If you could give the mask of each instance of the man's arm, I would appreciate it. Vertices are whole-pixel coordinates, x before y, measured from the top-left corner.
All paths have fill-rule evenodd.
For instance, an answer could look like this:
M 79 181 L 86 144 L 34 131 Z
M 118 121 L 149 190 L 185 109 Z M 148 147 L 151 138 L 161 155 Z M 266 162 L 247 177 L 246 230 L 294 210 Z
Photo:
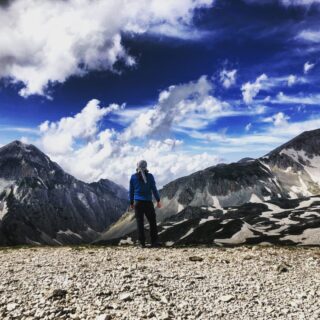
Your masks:
M 152 174 L 151 175 L 151 186 L 152 192 L 158 204 L 158 206 L 159 207 L 162 205 L 159 205 L 160 203 L 160 196 L 156 186 L 155 180 Z
M 134 188 L 133 181 L 132 177 L 131 177 L 129 185 L 129 196 L 130 206 L 133 207 L 134 203 Z

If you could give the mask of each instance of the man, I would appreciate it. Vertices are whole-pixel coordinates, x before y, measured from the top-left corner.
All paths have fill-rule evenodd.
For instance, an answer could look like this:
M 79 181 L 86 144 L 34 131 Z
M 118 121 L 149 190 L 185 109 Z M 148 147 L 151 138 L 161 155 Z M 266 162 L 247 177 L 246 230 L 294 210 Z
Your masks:
M 135 215 L 137 223 L 138 235 L 139 243 L 141 247 L 145 247 L 144 220 L 144 215 L 146 215 L 149 223 L 150 229 L 151 247 L 159 247 L 158 236 L 155 211 L 152 199 L 152 193 L 157 201 L 157 207 L 161 208 L 160 196 L 156 186 L 155 180 L 152 174 L 148 172 L 147 167 L 147 162 L 144 160 L 142 160 L 137 163 L 136 173 L 131 176 L 129 189 L 130 207 L 135 210 Z

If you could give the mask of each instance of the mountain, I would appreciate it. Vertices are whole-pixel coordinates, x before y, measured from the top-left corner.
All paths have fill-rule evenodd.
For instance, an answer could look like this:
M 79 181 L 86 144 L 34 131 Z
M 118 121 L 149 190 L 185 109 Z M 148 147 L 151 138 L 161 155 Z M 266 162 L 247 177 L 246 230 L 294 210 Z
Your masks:
M 163 208 L 157 211 L 157 220 L 159 224 L 161 240 L 170 244 L 220 243 L 215 239 L 222 239 L 224 243 L 230 244 L 267 242 L 276 243 L 304 243 L 315 242 L 320 244 L 320 239 L 314 235 L 320 230 L 319 198 L 320 192 L 320 129 L 305 132 L 262 157 L 257 159 L 245 158 L 236 163 L 216 165 L 171 182 L 160 191 L 163 204 Z M 120 243 L 135 240 L 135 220 L 132 212 L 127 212 L 115 224 L 111 225 L 99 239 L 98 243 Z
M 117 220 L 125 210 L 127 206 L 127 191 L 123 188 L 108 180 L 102 180 L 90 184 L 80 181 L 68 174 L 57 164 L 51 161 L 47 156 L 34 146 L 25 144 L 17 141 L 0 148 L 0 245 L 32 244 L 68 244 L 87 243 L 92 241 L 98 237 L 102 231 Z

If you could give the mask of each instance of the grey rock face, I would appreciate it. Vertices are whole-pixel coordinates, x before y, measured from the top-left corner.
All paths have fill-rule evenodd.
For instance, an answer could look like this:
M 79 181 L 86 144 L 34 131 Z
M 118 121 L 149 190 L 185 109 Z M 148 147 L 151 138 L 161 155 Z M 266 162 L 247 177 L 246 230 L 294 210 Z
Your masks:
M 127 207 L 126 192 L 123 188 L 107 180 L 102 180 L 96 183 L 87 184 L 64 172 L 60 166 L 53 162 L 43 153 L 33 145 L 28 145 L 15 141 L 0 149 L 0 245 L 13 245 L 30 243 L 51 244 L 83 243 L 92 241 L 107 227 L 118 219 Z

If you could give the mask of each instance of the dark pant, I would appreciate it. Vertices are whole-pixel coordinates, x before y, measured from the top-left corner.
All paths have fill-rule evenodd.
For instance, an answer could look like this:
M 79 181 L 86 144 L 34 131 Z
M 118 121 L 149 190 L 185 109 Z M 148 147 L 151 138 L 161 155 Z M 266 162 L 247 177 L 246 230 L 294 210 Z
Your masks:
M 138 238 L 141 244 L 145 244 L 144 223 L 144 215 L 146 216 L 149 223 L 150 228 L 150 232 L 151 244 L 154 244 L 158 242 L 158 234 L 156 220 L 156 216 L 154 207 L 153 202 L 149 201 L 135 201 L 135 215 L 137 223 L 138 234 Z

